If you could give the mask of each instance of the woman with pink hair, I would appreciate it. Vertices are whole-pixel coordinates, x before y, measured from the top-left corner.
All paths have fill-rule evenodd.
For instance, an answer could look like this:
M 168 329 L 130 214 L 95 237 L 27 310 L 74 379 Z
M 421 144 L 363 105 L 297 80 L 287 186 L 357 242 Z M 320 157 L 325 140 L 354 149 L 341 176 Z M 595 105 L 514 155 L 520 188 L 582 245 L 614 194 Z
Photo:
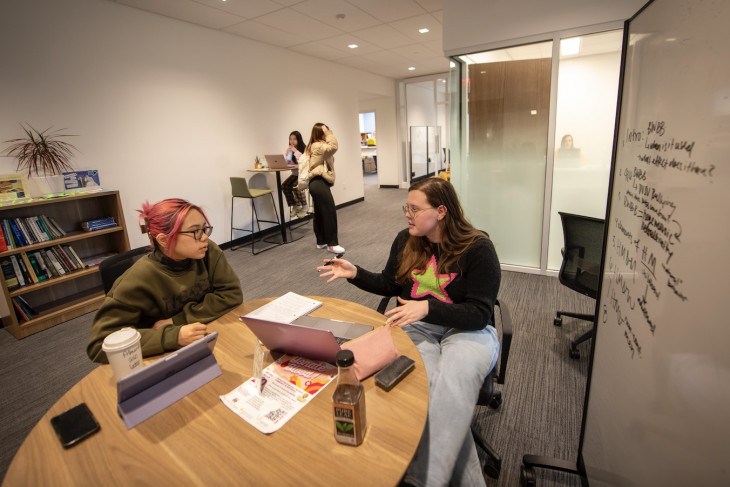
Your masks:
M 155 355 L 185 346 L 206 335 L 207 324 L 239 305 L 243 299 L 239 279 L 226 260 L 220 247 L 208 238 L 213 229 L 201 208 L 182 199 L 172 198 L 153 204 L 145 203 L 139 212 L 142 231 L 148 233 L 152 249 L 117 279 L 94 317 L 87 353 L 93 361 L 106 363 L 107 359 L 101 348 L 106 336 L 123 327 L 133 326 L 140 331 L 143 356 Z

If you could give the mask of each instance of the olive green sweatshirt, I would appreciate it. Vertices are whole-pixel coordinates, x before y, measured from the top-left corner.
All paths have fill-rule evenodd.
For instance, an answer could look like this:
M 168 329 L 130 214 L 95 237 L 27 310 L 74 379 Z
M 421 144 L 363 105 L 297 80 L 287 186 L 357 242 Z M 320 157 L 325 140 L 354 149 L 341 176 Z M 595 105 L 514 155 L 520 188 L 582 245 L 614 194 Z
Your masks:
M 205 323 L 211 322 L 242 303 L 242 292 L 239 279 L 226 260 L 221 249 L 214 242 L 209 241 L 207 254 L 203 259 L 172 260 L 156 250 L 140 259 L 121 276 L 116 281 L 98 310 L 92 323 L 90 340 L 86 350 L 88 355 L 94 362 L 109 363 L 102 349 L 103 338 L 122 327 L 134 327 L 140 331 L 143 356 L 153 355 L 180 348 L 177 336 L 182 325 L 198 322 Z M 151 329 L 155 322 L 172 317 L 173 323 L 156 330 Z

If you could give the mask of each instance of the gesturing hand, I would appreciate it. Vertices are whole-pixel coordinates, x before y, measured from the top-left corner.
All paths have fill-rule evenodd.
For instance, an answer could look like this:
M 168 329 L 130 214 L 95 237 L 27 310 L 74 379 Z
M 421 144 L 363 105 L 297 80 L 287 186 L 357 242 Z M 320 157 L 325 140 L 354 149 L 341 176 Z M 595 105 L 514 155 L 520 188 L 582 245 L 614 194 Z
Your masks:
M 398 301 L 401 305 L 394 308 L 386 312 L 385 315 L 389 317 L 387 323 L 392 326 L 402 327 L 425 318 L 428 314 L 429 309 L 427 300 L 405 300 L 398 296 Z
M 181 346 L 185 346 L 199 339 L 204 337 L 207 333 L 207 325 L 198 322 L 187 325 L 184 325 L 180 328 L 178 336 L 178 344 Z
M 319 278 L 330 277 L 327 281 L 327 284 L 339 278 L 351 279 L 355 277 L 357 272 L 357 268 L 353 264 L 346 260 L 336 258 L 331 260 L 327 259 L 322 260 L 328 265 L 319 266 L 315 269 L 320 273 Z

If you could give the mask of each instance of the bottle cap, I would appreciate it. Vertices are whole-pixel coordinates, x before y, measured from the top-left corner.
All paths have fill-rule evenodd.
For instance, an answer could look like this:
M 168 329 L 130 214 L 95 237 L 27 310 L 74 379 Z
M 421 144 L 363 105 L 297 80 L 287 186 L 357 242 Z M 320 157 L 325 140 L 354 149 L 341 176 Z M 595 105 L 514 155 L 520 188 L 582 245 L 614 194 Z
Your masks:
M 336 360 L 337 366 L 342 367 L 347 367 L 353 365 L 354 361 L 354 353 L 350 350 L 340 350 L 336 355 Z

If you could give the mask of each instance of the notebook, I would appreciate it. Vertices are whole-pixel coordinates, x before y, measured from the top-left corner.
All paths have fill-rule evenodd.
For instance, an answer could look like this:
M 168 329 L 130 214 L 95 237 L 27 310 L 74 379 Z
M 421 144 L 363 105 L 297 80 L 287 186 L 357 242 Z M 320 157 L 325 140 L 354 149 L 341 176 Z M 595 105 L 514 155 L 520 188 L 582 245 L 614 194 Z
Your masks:
M 117 381 L 118 411 L 126 427 L 130 429 L 222 374 L 213 352 L 218 336 L 217 331 L 206 336 L 141 368 Z
M 313 317 L 302 317 L 295 323 L 284 323 L 251 317 L 247 315 L 239 318 L 256 336 L 268 349 L 301 356 L 315 360 L 321 360 L 334 363 L 337 352 L 341 350 L 340 343 L 356 338 L 372 330 L 371 326 Z M 338 340 L 332 330 L 337 330 Z M 317 325 L 313 327 L 308 325 Z
M 268 168 L 275 169 L 285 169 L 289 167 L 289 165 L 285 158 L 285 156 L 280 154 L 275 154 L 273 155 L 265 155 L 266 162 Z
M 314 299 L 291 292 L 288 292 L 283 295 L 247 314 L 246 317 L 249 317 L 284 323 L 291 323 L 297 319 L 309 313 L 323 304 L 322 302 Z

